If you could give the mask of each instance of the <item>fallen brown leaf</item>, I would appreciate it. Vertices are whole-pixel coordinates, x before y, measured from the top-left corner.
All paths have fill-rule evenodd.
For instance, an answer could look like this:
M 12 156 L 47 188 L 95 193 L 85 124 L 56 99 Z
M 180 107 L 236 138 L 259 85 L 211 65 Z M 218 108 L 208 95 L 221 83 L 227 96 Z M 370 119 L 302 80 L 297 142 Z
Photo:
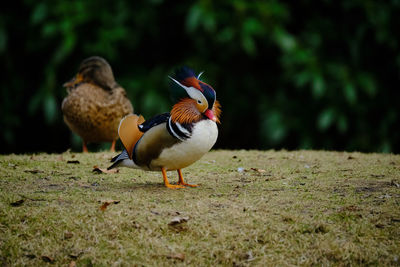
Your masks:
M 35 174 L 39 173 L 43 173 L 44 172 L 37 169 L 32 169 L 34 170 L 24 170 L 24 172 L 29 173 Z
M 82 251 L 78 251 L 80 252 L 70 253 L 68 256 L 73 259 L 79 259 L 77 258 L 84 254 L 84 252 Z
M 249 251 L 245 253 L 240 255 L 242 259 L 246 260 L 247 261 L 253 261 L 254 259 L 252 252 L 253 251 Z
M 172 253 L 174 254 L 170 254 L 166 256 L 169 259 L 177 259 L 183 261 L 185 260 L 185 254 L 181 253 Z
M 266 170 L 255 168 L 251 168 L 251 170 L 261 173 L 267 172 L 266 171 Z
M 120 203 L 120 200 L 107 200 L 109 201 L 104 201 L 101 207 L 100 208 L 101 211 L 105 211 L 110 204 L 116 204 Z
M 32 254 L 25 254 L 25 255 L 27 258 L 32 259 L 36 258 L 36 255 Z
M 150 210 L 151 213 L 155 215 L 160 215 L 160 213 L 156 211 Z
M 175 217 L 170 221 L 168 225 L 172 226 L 186 222 L 190 219 L 189 218 L 188 216 L 184 217 Z
M 53 263 L 55 260 L 55 259 L 51 257 L 46 255 L 42 255 L 41 258 L 42 260 L 49 263 Z
M 92 172 L 99 173 L 97 174 L 104 173 L 109 174 L 114 173 L 118 173 L 119 171 L 119 169 L 115 169 L 115 168 L 110 170 L 102 168 L 100 168 L 97 166 L 93 166 L 93 168 Z
M 69 267 L 76 267 L 76 262 L 75 261 L 71 261 L 69 265 Z
M 107 202 L 103 203 L 103 204 L 100 208 L 101 211 L 105 211 L 106 209 L 111 203 Z
M 142 226 L 138 223 L 134 221 L 131 223 L 133 223 L 133 227 L 136 229 L 140 229 Z
M 24 203 L 24 199 L 20 199 L 20 200 L 10 203 L 11 206 L 16 207 L 20 206 Z
M 73 237 L 73 233 L 69 232 L 65 232 L 64 235 L 64 239 L 71 239 Z
M 394 186 L 398 188 L 400 188 L 400 183 L 394 180 L 391 180 L 391 181 L 390 185 Z

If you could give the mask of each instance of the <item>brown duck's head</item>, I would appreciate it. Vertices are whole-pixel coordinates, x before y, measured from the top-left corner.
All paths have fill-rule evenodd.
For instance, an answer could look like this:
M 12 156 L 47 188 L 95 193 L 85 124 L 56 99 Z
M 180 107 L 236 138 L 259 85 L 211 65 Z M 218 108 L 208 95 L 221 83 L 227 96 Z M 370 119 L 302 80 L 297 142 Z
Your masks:
M 106 90 L 110 90 L 110 91 L 114 88 L 118 86 L 115 80 L 111 67 L 105 59 L 101 57 L 97 56 L 93 56 L 86 59 L 82 62 L 79 68 L 77 75 L 63 85 L 65 87 L 69 88 L 73 88 L 77 85 L 81 83 L 89 83 L 94 84 L 101 87 Z

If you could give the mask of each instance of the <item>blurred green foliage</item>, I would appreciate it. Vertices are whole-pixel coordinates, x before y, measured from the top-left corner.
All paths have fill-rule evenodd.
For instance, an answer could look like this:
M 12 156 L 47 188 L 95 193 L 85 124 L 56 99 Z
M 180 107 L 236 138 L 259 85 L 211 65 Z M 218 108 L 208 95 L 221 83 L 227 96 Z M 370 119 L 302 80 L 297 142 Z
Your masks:
M 229 0 L 164 1 L 160 0 L 137 1 L 115 0 L 111 2 L 103 0 L 51 1 L 24 0 L 15 3 L 14 7 L 1 8 L 0 24 L 1 92 L 0 106 L 1 118 L 1 152 L 62 151 L 71 146 L 72 135 L 63 122 L 59 106 L 66 93 L 61 84 L 73 77 L 82 59 L 94 55 L 102 56 L 110 62 L 117 80 L 127 91 L 136 111 L 148 117 L 169 110 L 171 103 L 168 96 L 167 77 L 175 67 L 184 64 L 205 72 L 202 77 L 215 88 L 223 109 L 222 123 L 217 148 L 277 148 L 297 149 L 301 148 L 395 152 L 400 153 L 399 115 L 400 39 L 400 0 L 353 0 L 289 1 L 267 0 L 263 1 Z

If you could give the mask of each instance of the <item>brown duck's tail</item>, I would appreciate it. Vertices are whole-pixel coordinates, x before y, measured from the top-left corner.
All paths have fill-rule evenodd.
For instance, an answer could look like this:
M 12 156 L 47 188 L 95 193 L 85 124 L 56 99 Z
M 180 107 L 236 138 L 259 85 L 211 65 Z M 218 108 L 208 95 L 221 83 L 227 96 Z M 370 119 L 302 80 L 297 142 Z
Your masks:
M 119 136 L 125 148 L 128 153 L 130 159 L 132 159 L 133 148 L 141 137 L 142 137 L 143 133 L 139 129 L 138 125 L 142 124 L 145 120 L 143 116 L 141 115 L 132 114 L 128 115 L 122 119 L 119 126 L 118 131 Z

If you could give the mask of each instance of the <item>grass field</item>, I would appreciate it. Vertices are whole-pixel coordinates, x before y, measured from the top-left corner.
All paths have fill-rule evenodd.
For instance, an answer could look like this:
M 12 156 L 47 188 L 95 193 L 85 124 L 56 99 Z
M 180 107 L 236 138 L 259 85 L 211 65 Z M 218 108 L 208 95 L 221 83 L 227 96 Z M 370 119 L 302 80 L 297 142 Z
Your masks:
M 182 171 L 188 183 L 202 184 L 198 187 L 175 190 L 163 187 L 161 173 L 121 168 L 118 173 L 93 173 L 93 166 L 107 167 L 113 154 L 108 152 L 83 154 L 77 153 L 21 155 L 0 155 L 0 266 L 41 266 L 45 264 L 69 266 L 161 266 L 180 265 L 209 266 L 322 265 L 326 266 L 369 265 L 400 265 L 400 155 L 305 151 L 212 151 L 195 164 Z M 169 172 L 170 182 L 177 181 L 177 172 Z

